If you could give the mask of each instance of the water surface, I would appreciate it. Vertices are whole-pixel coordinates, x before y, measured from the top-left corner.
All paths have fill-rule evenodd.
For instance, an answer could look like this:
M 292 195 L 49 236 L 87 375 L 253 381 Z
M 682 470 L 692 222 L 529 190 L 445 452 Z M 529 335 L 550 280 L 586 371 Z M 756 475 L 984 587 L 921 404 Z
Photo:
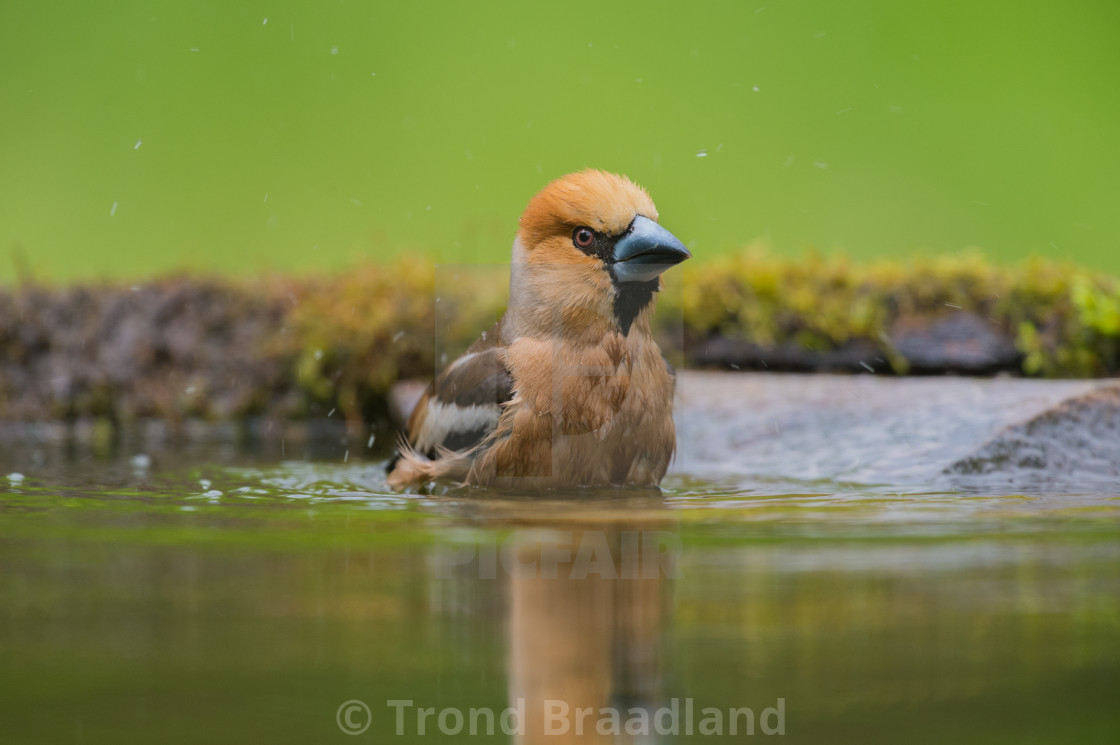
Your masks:
M 1092 490 L 1041 493 L 923 484 L 919 479 L 867 484 L 826 474 L 760 473 L 757 467 L 706 468 L 685 454 L 660 491 L 592 490 L 539 497 L 442 487 L 427 495 L 397 495 L 384 488 L 384 453 L 333 435 L 289 442 L 208 442 L 154 448 L 139 440 L 102 445 L 5 444 L 0 474 L 0 724 L 4 743 L 512 741 L 507 735 L 442 735 L 434 715 L 421 737 L 411 708 L 398 737 L 392 700 L 435 709 L 503 708 L 525 698 L 530 742 L 568 742 L 570 736 L 533 737 L 535 704 L 548 698 L 585 706 L 648 711 L 692 699 L 697 724 L 702 709 L 750 708 L 757 718 L 753 738 L 803 742 L 1116 742 L 1120 719 L 1120 492 Z M 339 727 L 339 706 L 355 698 L 370 707 L 369 728 L 353 739 Z M 784 736 L 763 734 L 761 714 L 781 700 Z M 732 739 L 683 732 L 643 741 L 674 742 Z M 630 560 L 649 548 L 653 563 Z

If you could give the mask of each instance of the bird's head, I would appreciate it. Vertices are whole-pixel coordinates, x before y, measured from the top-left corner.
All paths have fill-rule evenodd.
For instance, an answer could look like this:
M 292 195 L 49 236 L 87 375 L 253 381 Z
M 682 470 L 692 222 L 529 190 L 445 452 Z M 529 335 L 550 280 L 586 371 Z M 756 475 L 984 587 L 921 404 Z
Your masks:
M 516 310 L 525 324 L 553 323 L 558 311 L 569 319 L 579 315 L 614 323 L 624 335 L 629 333 L 635 318 L 652 305 L 653 293 L 660 289 L 660 273 L 691 256 L 682 242 L 657 223 L 658 212 L 646 191 L 623 176 L 597 170 L 584 170 L 553 181 L 533 198 L 522 215 L 514 250 L 511 283 L 511 310 Z

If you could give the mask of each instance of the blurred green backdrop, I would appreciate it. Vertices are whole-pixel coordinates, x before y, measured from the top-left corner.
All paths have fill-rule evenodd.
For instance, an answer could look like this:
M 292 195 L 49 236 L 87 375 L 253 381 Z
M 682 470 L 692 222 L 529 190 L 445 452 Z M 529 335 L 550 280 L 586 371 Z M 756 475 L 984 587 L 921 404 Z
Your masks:
M 751 3 L 426 3 L 287 0 L 88 3 L 65 0 L 51 3 L 7 2 L 0 5 L 0 281 L 28 272 L 40 278 L 137 277 L 184 268 L 211 272 L 306 271 L 419 251 L 443 261 L 505 262 L 519 212 L 546 180 L 589 165 L 625 172 L 651 189 L 665 223 L 704 257 L 762 238 L 781 253 L 840 248 L 859 258 L 978 247 L 1002 261 L 1037 253 L 1120 272 L 1120 4 L 1113 0 L 1055 2 L 976 0 L 757 0 Z

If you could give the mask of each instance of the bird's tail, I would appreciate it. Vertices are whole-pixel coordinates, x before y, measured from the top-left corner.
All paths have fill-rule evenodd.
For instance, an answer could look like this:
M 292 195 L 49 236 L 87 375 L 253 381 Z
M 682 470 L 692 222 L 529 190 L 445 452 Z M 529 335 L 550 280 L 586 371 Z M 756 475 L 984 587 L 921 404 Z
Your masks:
M 395 489 L 402 489 L 409 486 L 439 479 L 448 479 L 461 482 L 465 481 L 474 461 L 474 451 L 458 452 L 440 448 L 436 458 L 429 458 L 417 452 L 406 443 L 402 442 L 387 480 L 388 485 Z

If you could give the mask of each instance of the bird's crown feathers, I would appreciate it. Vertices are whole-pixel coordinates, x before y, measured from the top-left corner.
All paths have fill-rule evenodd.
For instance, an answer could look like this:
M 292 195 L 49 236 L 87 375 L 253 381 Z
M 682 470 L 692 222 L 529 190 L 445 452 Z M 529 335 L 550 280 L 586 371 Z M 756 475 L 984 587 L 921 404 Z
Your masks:
M 645 190 L 624 176 L 596 169 L 588 169 L 570 174 L 551 182 L 530 201 L 520 220 L 520 233 L 524 244 L 530 248 L 555 235 L 568 235 L 577 227 L 586 226 L 604 234 L 615 235 L 624 232 L 637 215 L 657 221 L 657 212 L 652 200 Z

